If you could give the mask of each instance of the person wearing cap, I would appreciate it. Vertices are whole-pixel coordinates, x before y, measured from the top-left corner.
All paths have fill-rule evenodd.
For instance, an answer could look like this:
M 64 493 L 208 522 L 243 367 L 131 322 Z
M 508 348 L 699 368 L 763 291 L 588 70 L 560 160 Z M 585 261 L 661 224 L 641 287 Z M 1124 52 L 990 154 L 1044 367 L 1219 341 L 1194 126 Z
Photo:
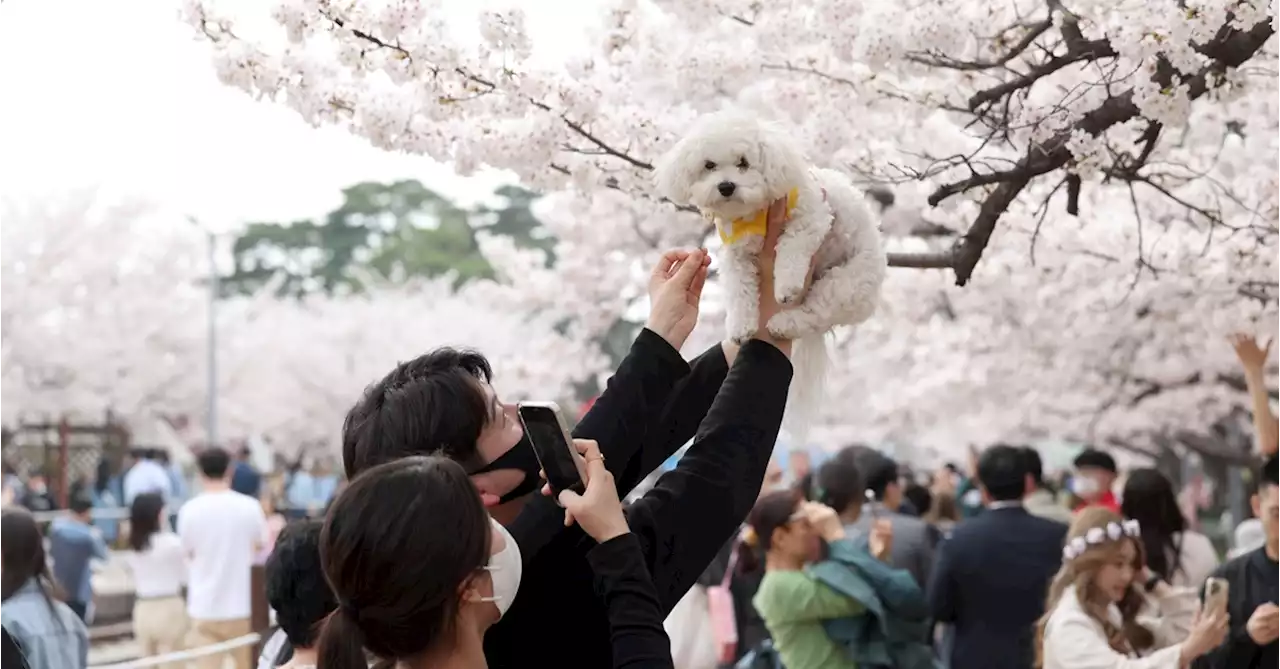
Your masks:
M 1090 506 L 1102 506 L 1119 513 L 1119 503 L 1113 491 L 1113 487 L 1118 474 L 1117 466 L 1111 455 L 1093 448 L 1086 448 L 1073 461 L 1075 473 L 1071 483 L 1071 492 L 1084 501 L 1074 510 Z

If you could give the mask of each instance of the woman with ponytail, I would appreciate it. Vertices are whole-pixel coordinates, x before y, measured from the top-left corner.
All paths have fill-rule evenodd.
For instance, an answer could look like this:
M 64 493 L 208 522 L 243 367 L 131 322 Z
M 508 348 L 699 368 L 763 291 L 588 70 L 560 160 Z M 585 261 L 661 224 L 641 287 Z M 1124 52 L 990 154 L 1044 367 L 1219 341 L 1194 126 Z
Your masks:
M 1146 567 L 1140 527 L 1136 521 L 1126 520 L 1106 507 L 1088 507 L 1078 512 L 1069 531 L 1063 553 L 1063 564 L 1050 585 L 1045 614 L 1037 628 L 1037 668 L 1042 669 L 1187 669 L 1193 660 L 1220 644 L 1228 631 L 1228 621 L 1224 611 L 1212 611 L 1202 616 L 1182 602 L 1170 586 L 1152 575 Z M 1161 607 L 1158 612 L 1152 611 L 1142 589 Z M 1194 616 L 1189 634 L 1180 633 Z
M 376 466 L 358 475 L 333 503 L 320 536 L 320 560 L 339 607 L 324 623 L 318 643 L 318 669 L 366 669 L 373 658 L 375 666 L 402 669 L 482 669 L 487 666 L 482 645 L 485 631 L 502 617 L 517 595 L 523 567 L 519 548 L 507 530 L 489 516 L 474 484 L 460 465 L 445 457 L 419 455 Z M 594 441 L 574 440 L 587 465 L 585 494 L 563 491 L 558 500 L 567 511 L 567 517 L 598 543 L 586 554 L 595 576 L 596 591 L 608 610 L 615 667 L 634 669 L 671 669 L 672 663 L 660 607 L 636 537 L 629 532 L 613 480 Z M 526 649 L 537 663 L 554 664 L 557 645 L 574 643 L 574 629 L 565 629 L 564 639 L 549 639 L 544 647 Z

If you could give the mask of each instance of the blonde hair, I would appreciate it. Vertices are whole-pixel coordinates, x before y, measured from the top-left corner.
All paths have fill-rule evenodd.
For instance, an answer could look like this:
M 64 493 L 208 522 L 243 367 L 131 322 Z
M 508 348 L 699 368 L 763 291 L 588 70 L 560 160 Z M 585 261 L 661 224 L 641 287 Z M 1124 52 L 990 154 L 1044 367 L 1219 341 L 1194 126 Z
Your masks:
M 1075 586 L 1075 595 L 1085 613 L 1101 625 L 1111 648 L 1122 654 L 1149 649 L 1154 645 L 1154 634 L 1135 620 L 1146 599 L 1132 582 L 1117 606 L 1121 613 L 1122 624 L 1117 628 L 1108 617 L 1106 598 L 1097 589 L 1095 578 L 1101 568 L 1113 562 L 1125 543 L 1130 543 L 1135 548 L 1135 571 L 1144 567 L 1145 557 L 1140 539 L 1126 534 L 1100 544 L 1090 544 L 1085 551 L 1071 559 L 1066 559 L 1049 586 L 1044 616 L 1036 624 L 1036 668 L 1044 667 L 1044 639 L 1048 621 L 1069 586 Z M 1105 529 L 1109 524 L 1122 524 L 1123 517 L 1104 507 L 1088 507 L 1077 513 L 1068 532 L 1067 541 L 1084 536 L 1095 527 Z

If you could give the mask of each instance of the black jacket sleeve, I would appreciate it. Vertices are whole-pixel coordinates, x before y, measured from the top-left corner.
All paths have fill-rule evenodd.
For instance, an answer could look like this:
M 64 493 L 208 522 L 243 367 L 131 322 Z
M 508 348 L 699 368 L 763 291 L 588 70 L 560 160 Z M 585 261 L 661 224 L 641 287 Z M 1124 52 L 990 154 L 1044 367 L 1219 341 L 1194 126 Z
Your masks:
M 717 343 L 690 362 L 690 372 L 675 384 L 659 414 L 649 428 L 643 447 L 626 464 L 620 476 L 615 473 L 615 482 L 621 496 L 626 496 L 647 476 L 656 469 L 691 439 L 706 416 L 724 382 L 729 369 L 721 344 Z
M 613 667 L 632 669 L 667 669 L 673 667 L 669 641 L 663 626 L 664 616 L 659 606 L 652 579 L 646 567 L 640 544 L 635 535 L 629 533 L 614 538 L 596 546 L 588 552 L 587 558 L 594 574 L 595 592 L 604 604 L 608 615 L 613 655 Z
M 591 408 L 573 430 L 572 437 L 597 441 L 616 482 L 630 467 L 648 432 L 678 381 L 689 374 L 689 366 L 675 349 L 659 335 L 645 328 L 641 330 L 628 353 Z M 564 529 L 564 512 L 552 499 L 535 494 L 508 528 L 519 544 L 524 562 L 528 563 Z M 620 497 L 629 490 L 618 483 Z
M 574 438 L 597 440 L 607 465 L 617 480 L 643 444 L 649 431 L 678 381 L 689 374 L 690 368 L 677 350 L 655 333 L 646 328 L 641 330 L 628 353 L 591 408 L 573 430 Z
M 758 340 L 745 343 L 690 448 L 675 470 L 664 475 L 652 489 L 627 509 L 628 523 L 643 545 L 664 614 L 670 611 L 738 528 L 757 499 L 781 423 L 793 370 L 787 357 L 774 346 Z

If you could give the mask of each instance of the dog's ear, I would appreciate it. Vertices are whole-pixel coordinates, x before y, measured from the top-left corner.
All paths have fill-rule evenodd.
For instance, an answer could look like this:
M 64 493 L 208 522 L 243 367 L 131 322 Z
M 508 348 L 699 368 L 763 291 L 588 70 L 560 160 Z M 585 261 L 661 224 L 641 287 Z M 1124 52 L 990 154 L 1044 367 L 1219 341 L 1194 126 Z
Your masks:
M 770 122 L 761 122 L 758 131 L 758 145 L 761 162 L 760 170 L 764 178 L 770 199 L 775 199 L 783 196 L 804 181 L 808 167 L 808 161 L 788 131 L 781 126 Z
M 653 179 L 659 194 L 678 205 L 687 204 L 692 195 L 690 191 L 694 178 L 689 165 L 690 161 L 691 141 L 686 137 L 681 139 L 670 149 L 655 161 Z

